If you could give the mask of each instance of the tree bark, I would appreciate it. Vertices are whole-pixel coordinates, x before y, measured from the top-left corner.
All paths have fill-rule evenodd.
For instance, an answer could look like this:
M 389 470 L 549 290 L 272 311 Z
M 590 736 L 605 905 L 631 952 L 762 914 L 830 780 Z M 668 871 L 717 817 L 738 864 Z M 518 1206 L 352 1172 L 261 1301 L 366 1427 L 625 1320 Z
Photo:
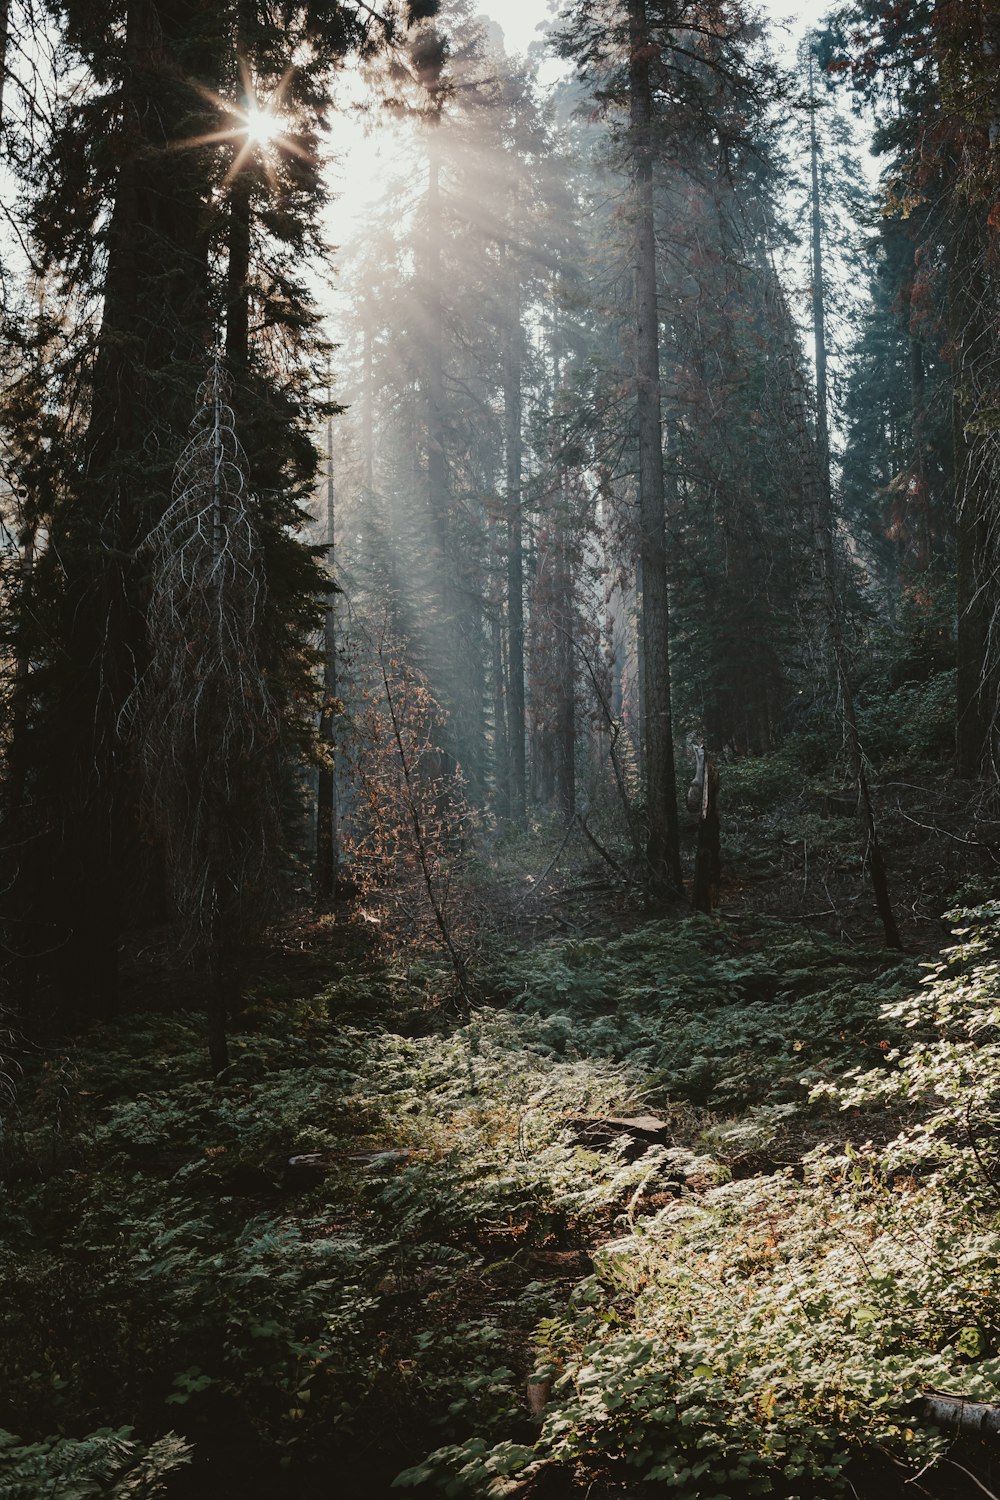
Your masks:
M 706 755 L 702 778 L 702 792 L 698 812 L 699 816 L 696 858 L 692 902 L 696 910 L 709 914 L 716 909 L 719 899 L 721 876 L 720 826 L 718 800 L 719 794 L 719 772 L 713 755 Z
M 252 205 L 252 187 L 250 173 L 252 147 L 248 140 L 238 141 L 233 146 L 232 180 L 229 185 L 229 209 L 225 344 L 226 364 L 232 379 L 234 409 L 239 412 L 241 389 L 249 370 L 249 319 Z M 244 86 L 240 106 L 247 116 L 254 104 L 249 70 L 248 43 L 250 17 L 248 0 L 237 0 L 235 44 L 237 70 Z
M 426 324 L 426 342 L 424 375 L 426 396 L 428 501 L 437 545 L 442 550 L 441 563 L 447 539 L 448 502 L 448 482 L 445 422 L 441 232 L 442 207 L 441 202 L 439 124 L 436 120 L 431 124 L 428 151 L 426 283 L 425 292 Z M 448 602 L 444 612 L 449 613 Z
M 0 0 L 0 129 L 2 129 L 4 114 L 4 97 L 7 74 L 7 53 L 9 42 L 9 0 Z
M 121 721 L 147 660 L 144 580 L 131 559 L 168 499 L 173 455 L 181 447 L 210 337 L 206 184 L 199 163 L 170 148 L 190 133 L 201 99 L 190 79 L 217 86 L 218 57 L 191 39 L 209 0 L 130 0 L 126 17 L 121 154 L 108 231 L 103 317 L 92 381 L 92 397 L 77 494 L 53 526 L 52 549 L 64 570 L 61 682 L 44 755 L 58 808 L 49 915 L 65 934 L 57 963 L 64 1002 L 82 1018 L 107 1016 L 117 1009 L 118 950 L 125 913 L 155 899 L 138 825 L 136 779 Z
M 510 819 L 509 773 L 510 767 L 506 714 L 506 672 L 502 620 L 499 602 L 495 601 L 491 613 L 491 640 L 494 750 L 493 757 L 495 791 L 494 800 L 496 815 L 500 820 Z M 496 543 L 491 541 L 495 558 L 498 554 Z
M 910 328 L 909 335 L 911 414 L 911 437 L 913 456 L 913 479 L 916 486 L 916 527 L 917 531 L 916 550 L 912 565 L 915 572 L 921 573 L 930 567 L 933 547 L 930 492 L 925 450 L 926 388 L 924 353 L 921 338 Z
M 989 447 L 994 437 L 970 428 L 983 389 L 991 390 L 990 378 L 981 371 L 989 362 L 988 338 L 983 325 L 983 305 L 987 292 L 979 261 L 982 253 L 973 223 L 967 222 L 953 228 L 949 282 L 949 324 L 955 356 L 952 407 L 953 467 L 956 501 L 956 571 L 958 627 L 956 733 L 956 754 L 958 775 L 971 780 L 982 776 L 990 761 L 990 714 L 985 682 L 990 675 L 990 617 L 996 591 L 990 573 L 990 515 L 995 508 Z
M 555 797 L 561 811 L 569 820 L 575 815 L 576 730 L 574 586 L 567 475 L 560 476 L 559 492 L 561 504 L 557 522 L 554 593 L 554 606 L 558 627 L 555 645 L 557 656 L 557 700 L 555 718 Z
M 892 906 L 884 857 L 881 850 L 867 776 L 849 674 L 836 578 L 833 532 L 834 528 L 829 446 L 827 360 L 825 339 L 824 268 L 822 248 L 822 217 L 812 64 L 810 57 L 810 140 L 812 215 L 813 323 L 816 372 L 816 482 L 813 503 L 815 540 L 825 614 L 840 695 L 849 758 L 858 793 L 858 806 L 863 842 L 862 860 L 868 868 L 876 905 L 881 919 L 887 946 L 901 950 L 902 946 Z
M 665 537 L 665 517 L 652 152 L 652 110 L 649 63 L 650 49 L 645 0 L 629 0 L 630 67 L 629 71 L 630 139 L 635 196 L 635 273 L 640 524 L 644 713 L 644 755 L 648 834 L 646 853 L 648 890 L 655 899 L 681 892 L 682 882 L 671 707 L 668 588 Z
M 21 541 L 20 573 L 21 577 L 17 608 L 17 639 L 11 713 L 6 798 L 10 812 L 16 820 L 22 817 L 29 765 L 27 739 L 30 692 L 30 648 L 28 623 L 32 609 L 36 536 L 35 523 L 29 523 L 25 527 Z
M 429 668 L 432 687 L 444 711 L 441 752 L 449 766 L 461 762 L 474 798 L 482 792 L 481 736 L 482 700 L 476 680 L 476 654 L 479 621 L 472 616 L 468 590 L 461 587 L 460 549 L 456 547 L 450 491 L 445 365 L 445 327 L 443 285 L 443 212 L 441 170 L 440 120 L 436 115 L 429 125 L 423 313 L 424 353 L 422 373 L 426 443 L 426 490 L 433 561 L 431 572 L 433 599 L 426 631 L 429 649 Z
M 239 407 L 240 388 L 246 379 L 249 363 L 249 289 L 251 238 L 251 185 L 246 170 L 239 173 L 231 184 L 229 195 L 229 226 L 226 289 L 226 365 L 233 379 L 235 406 Z
M 516 258 L 508 245 L 503 248 L 508 271 L 509 299 L 508 317 L 504 330 L 503 365 L 503 387 L 506 475 L 507 539 L 507 603 L 509 670 L 509 701 L 507 719 L 507 733 L 510 762 L 509 785 L 511 819 L 517 825 L 523 825 L 526 817 L 526 738 L 524 592 L 522 505 L 522 340 L 520 283 Z
M 946 1431 L 982 1438 L 995 1438 L 1000 1436 L 1000 1406 L 981 1403 L 965 1397 L 938 1393 L 930 1393 L 917 1399 L 915 1405 L 920 1415 Z
M 335 497 L 332 454 L 333 434 L 332 416 L 328 416 L 326 432 L 327 448 L 326 497 L 326 537 L 327 567 L 330 574 L 328 602 L 324 617 L 323 642 L 323 697 L 319 727 L 320 746 L 325 758 L 319 767 L 317 793 L 316 882 L 318 904 L 321 910 L 329 908 L 336 896 L 339 859 L 337 793 L 334 728 L 337 693 L 336 590 L 332 571 L 335 558 Z
M 363 471 L 364 501 L 369 504 L 374 493 L 375 460 L 374 373 L 374 308 L 366 297 L 364 309 L 362 365 L 362 400 L 361 404 Z

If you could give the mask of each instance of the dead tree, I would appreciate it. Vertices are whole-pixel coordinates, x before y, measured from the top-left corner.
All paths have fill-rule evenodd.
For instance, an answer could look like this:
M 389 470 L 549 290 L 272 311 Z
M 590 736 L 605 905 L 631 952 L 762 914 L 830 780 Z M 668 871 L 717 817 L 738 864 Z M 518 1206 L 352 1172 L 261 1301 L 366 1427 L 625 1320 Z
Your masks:
M 448 819 L 455 816 L 458 805 L 457 788 L 448 787 L 440 773 L 441 754 L 434 749 L 435 706 L 423 682 L 412 668 L 399 672 L 399 665 L 384 635 L 375 642 L 374 650 L 394 757 L 395 797 L 381 798 L 374 811 L 379 818 L 388 810 L 390 828 L 396 812 L 396 827 L 388 840 L 409 851 L 433 921 L 434 936 L 449 959 L 463 1006 L 469 1012 L 475 1003 L 474 985 L 465 953 L 458 943 L 450 909 L 450 835 L 459 834 L 459 819 L 453 830 L 447 827 Z M 438 772 L 437 776 L 429 770 L 431 764 Z
M 689 809 L 698 815 L 698 830 L 692 902 L 696 910 L 710 914 L 718 906 L 721 877 L 720 827 L 718 802 L 719 792 L 719 772 L 714 758 L 708 754 L 703 744 L 696 749 L 696 775 L 688 790 L 687 801 Z
M 268 914 L 273 890 L 271 858 L 279 829 L 275 758 L 279 722 L 265 678 L 260 640 L 265 591 L 259 541 L 245 481 L 246 463 L 237 438 L 223 371 L 217 361 L 200 391 L 190 439 L 177 464 L 171 505 L 146 541 L 152 563 L 149 627 L 151 663 L 142 691 L 140 721 L 146 819 L 163 850 L 180 924 L 180 945 L 185 955 L 204 965 L 209 983 L 208 1020 L 210 1058 L 216 1074 L 228 1064 L 227 1024 L 240 992 L 240 947 Z

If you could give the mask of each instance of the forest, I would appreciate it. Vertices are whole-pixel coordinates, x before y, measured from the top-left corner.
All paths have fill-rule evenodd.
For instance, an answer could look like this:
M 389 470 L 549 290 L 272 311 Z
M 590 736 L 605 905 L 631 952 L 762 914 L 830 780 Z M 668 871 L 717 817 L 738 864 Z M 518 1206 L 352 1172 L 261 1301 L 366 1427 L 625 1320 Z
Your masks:
M 998 1500 L 1000 1413 L 1000 0 L 841 0 L 785 21 L 771 0 L 149 0 L 0 1 L 0 1500 L 386 1500 L 393 1494 L 487 1500 Z

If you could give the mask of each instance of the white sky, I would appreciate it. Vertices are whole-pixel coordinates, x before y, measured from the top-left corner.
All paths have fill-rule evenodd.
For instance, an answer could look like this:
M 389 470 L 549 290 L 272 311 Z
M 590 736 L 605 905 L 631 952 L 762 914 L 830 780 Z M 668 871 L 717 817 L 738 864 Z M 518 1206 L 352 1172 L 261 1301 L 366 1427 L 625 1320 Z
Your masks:
M 536 25 L 550 16 L 548 0 L 480 0 L 480 10 L 498 23 L 504 31 L 506 48 L 510 52 L 525 52 L 532 41 L 537 40 Z
M 797 4 L 790 0 L 758 0 L 761 11 L 775 23 L 775 42 L 779 45 L 784 37 L 786 52 L 793 53 L 804 32 L 818 26 L 823 17 L 832 9 L 833 0 L 800 0 Z
M 550 15 L 549 0 L 480 0 L 480 9 L 503 28 L 508 51 L 523 52 L 537 37 L 536 26 Z M 759 0 L 760 8 L 775 21 L 788 21 L 790 29 L 788 47 L 792 50 L 804 30 L 817 24 L 825 12 L 831 8 L 833 0 L 799 0 L 798 4 L 790 0 Z

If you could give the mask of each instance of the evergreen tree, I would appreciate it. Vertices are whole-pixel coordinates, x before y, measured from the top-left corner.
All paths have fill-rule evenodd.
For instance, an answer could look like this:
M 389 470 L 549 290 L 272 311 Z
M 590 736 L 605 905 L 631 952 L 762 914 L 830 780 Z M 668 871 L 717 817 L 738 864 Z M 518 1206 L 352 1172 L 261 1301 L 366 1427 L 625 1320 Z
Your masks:
M 132 0 L 101 9 L 68 0 L 58 8 L 63 66 L 85 80 L 61 96 L 30 225 L 40 273 L 61 278 L 59 381 L 46 404 L 63 412 L 60 448 L 47 454 L 45 539 L 32 573 L 33 612 L 38 621 L 21 731 L 31 839 L 7 829 L 13 951 L 47 954 L 43 967 L 57 969 L 66 1013 L 83 1019 L 115 1009 L 119 944 L 129 923 L 164 915 L 165 878 L 175 885 L 176 839 L 164 837 L 141 771 L 133 725 L 151 664 L 148 557 L 142 547 L 168 513 L 174 476 L 201 385 L 223 345 L 266 599 L 255 651 L 278 733 L 258 736 L 270 756 L 299 755 L 311 732 L 312 660 L 308 645 L 327 587 L 315 553 L 297 538 L 318 460 L 312 434 L 325 405 L 318 366 L 325 353 L 303 267 L 320 246 L 319 217 L 325 198 L 316 139 L 330 105 L 330 77 L 350 46 L 379 47 L 398 33 L 397 21 L 353 4 L 210 5 L 201 0 Z M 413 19 L 433 7 L 409 6 Z
M 889 10 L 863 3 L 841 7 L 827 33 L 824 56 L 829 70 L 847 73 L 861 95 L 877 111 L 876 147 L 886 155 L 885 191 L 888 214 L 916 229 L 911 286 L 915 318 L 927 319 L 921 301 L 933 298 L 951 371 L 953 507 L 955 536 L 958 634 L 957 762 L 962 775 L 997 777 L 996 725 L 1000 716 L 1000 676 L 997 647 L 998 605 L 994 543 L 998 532 L 995 509 L 997 452 L 990 392 L 995 389 L 998 336 L 995 317 L 996 170 L 994 144 L 998 49 L 997 19 L 993 5 L 941 0 L 931 5 Z M 918 366 L 914 355 L 914 427 L 923 454 L 923 349 Z
M 621 137 L 633 185 L 631 216 L 633 237 L 635 384 L 639 518 L 638 551 L 642 617 L 642 719 L 648 838 L 646 856 L 650 889 L 659 896 L 681 885 L 679 835 L 673 753 L 660 347 L 662 338 L 655 233 L 656 189 L 668 162 L 671 171 L 714 137 L 737 138 L 741 131 L 735 98 L 727 97 L 726 81 L 742 76 L 751 94 L 762 86 L 763 74 L 753 81 L 745 77 L 746 49 L 750 34 L 738 5 L 710 8 L 634 0 L 611 9 L 584 1 L 566 9 L 563 45 L 601 100 L 628 113 Z

